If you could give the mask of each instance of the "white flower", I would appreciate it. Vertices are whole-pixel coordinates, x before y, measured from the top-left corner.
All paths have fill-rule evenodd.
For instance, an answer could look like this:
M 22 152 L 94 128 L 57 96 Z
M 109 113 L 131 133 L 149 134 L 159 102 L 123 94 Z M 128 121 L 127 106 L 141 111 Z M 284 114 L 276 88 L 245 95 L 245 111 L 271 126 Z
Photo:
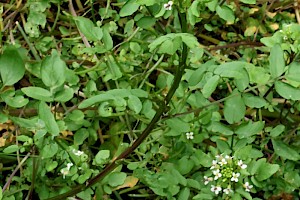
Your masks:
M 218 168 L 218 161 L 217 160 L 213 160 L 212 163 L 212 165 L 210 169 L 214 169 Z
M 222 191 L 226 194 L 230 194 L 228 193 L 233 192 L 231 188 L 227 187 L 229 188 L 226 188 Z
M 192 139 L 190 140 L 194 139 L 193 133 L 194 134 L 193 132 L 189 132 L 187 133 L 186 134 L 187 139 Z
M 72 153 L 73 152 L 76 156 L 80 156 L 85 152 L 82 151 L 73 149 Z
M 249 182 L 244 182 L 246 183 L 242 185 L 245 187 L 245 191 L 250 192 L 250 191 L 253 187 L 253 185 L 250 185 Z
M 244 161 L 240 160 L 238 162 L 238 166 L 242 167 L 240 168 L 242 169 L 246 169 L 247 167 L 247 165 L 242 162 Z
M 221 174 L 219 169 L 215 170 L 213 172 L 214 176 L 215 174 L 214 180 L 216 180 L 221 177 L 222 177 L 222 174 Z
M 73 163 L 67 163 L 67 170 L 71 170 L 70 169 L 73 165 Z
M 211 177 L 204 176 L 204 183 L 206 186 L 209 182 L 213 181 L 213 178 Z
M 164 4 L 164 8 L 167 10 L 171 10 L 172 9 L 173 1 L 170 1 L 166 4 Z
M 219 192 L 223 189 L 219 186 L 217 186 L 211 185 L 211 191 L 215 193 L 215 194 L 219 194 Z
M 223 158 L 219 163 L 221 166 L 228 164 L 227 163 L 226 159 Z
M 222 160 L 223 159 L 223 155 L 221 154 L 219 155 L 214 156 L 218 159 L 216 160 Z
M 61 169 L 60 173 L 61 172 L 63 176 L 63 179 L 65 179 L 65 177 L 68 173 L 69 175 L 69 170 L 66 169 L 66 168 L 62 168 L 64 169 Z
M 235 157 L 234 156 L 230 156 L 226 155 L 225 158 L 227 160 L 231 160 Z
M 238 182 L 238 178 L 240 175 L 240 173 L 237 173 L 233 172 L 232 175 L 231 181 L 233 181 Z
M 65 178 L 65 176 L 69 174 L 70 169 L 73 165 L 73 163 L 67 163 L 67 167 L 60 170 L 61 174 L 62 172 L 63 178 L 64 180 Z

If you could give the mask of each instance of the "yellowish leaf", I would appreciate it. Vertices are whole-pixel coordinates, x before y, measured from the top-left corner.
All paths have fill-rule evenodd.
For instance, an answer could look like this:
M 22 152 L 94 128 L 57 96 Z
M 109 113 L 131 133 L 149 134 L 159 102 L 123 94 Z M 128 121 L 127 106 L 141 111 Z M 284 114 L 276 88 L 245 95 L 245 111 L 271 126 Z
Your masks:
M 127 188 L 127 187 L 131 188 L 135 186 L 139 180 L 139 179 L 133 176 L 127 176 L 125 180 L 124 184 L 121 185 L 115 188 L 115 190 L 117 190 L 123 188 Z
M 6 146 L 5 145 L 6 139 L 5 139 L 2 137 L 0 137 L 0 147 Z
M 250 36 L 254 35 L 257 30 L 257 27 L 255 26 L 250 26 L 249 28 L 248 26 L 244 33 L 245 36 Z
M 62 133 L 63 137 L 66 137 L 70 135 L 71 136 L 74 134 L 72 132 L 67 130 L 63 130 L 62 132 L 61 130 L 61 135 Z

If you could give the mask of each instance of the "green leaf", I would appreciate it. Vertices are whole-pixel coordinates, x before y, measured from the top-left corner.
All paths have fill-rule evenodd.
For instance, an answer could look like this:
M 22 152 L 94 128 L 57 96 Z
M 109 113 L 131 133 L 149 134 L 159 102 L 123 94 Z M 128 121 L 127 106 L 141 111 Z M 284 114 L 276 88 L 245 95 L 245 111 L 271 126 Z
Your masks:
M 214 122 L 211 122 L 210 128 L 212 132 L 221 133 L 222 135 L 226 135 L 228 136 L 233 134 L 233 132 L 230 128 L 223 124 L 222 123 L 213 121 Z
M 169 34 L 162 36 L 161 36 L 157 38 L 148 45 L 150 53 L 151 52 L 152 52 L 158 47 L 165 41 L 167 40 L 171 40 L 176 37 L 175 33 L 169 33 Z
M 295 150 L 283 142 L 284 141 L 272 139 L 272 142 L 274 150 L 277 155 L 282 157 L 282 158 L 291 160 L 296 161 L 300 159 L 300 154 Z
M 217 14 L 229 24 L 233 24 L 235 20 L 235 18 L 234 13 L 232 9 L 225 5 L 221 5 L 223 6 L 217 6 L 216 10 Z
M 203 48 L 198 47 L 194 47 L 196 48 L 190 49 L 190 56 L 191 54 L 190 58 L 190 62 L 192 63 L 196 63 L 195 64 L 199 62 L 202 57 L 204 52 Z
M 53 136 L 58 136 L 60 131 L 57 123 L 55 119 L 53 114 L 52 114 L 51 110 L 47 104 L 45 102 L 41 101 L 39 105 L 39 118 L 43 120 L 45 124 L 47 131 Z
M 241 97 L 240 93 L 236 90 L 234 90 L 231 96 L 233 97 L 229 98 L 225 101 L 224 112 L 224 116 L 226 120 L 229 124 L 237 123 L 238 122 L 245 117 L 246 107 Z
M 21 88 L 21 91 L 29 97 L 42 101 L 50 102 L 53 101 L 52 95 L 51 92 L 43 88 L 38 87 L 34 87 L 30 86 L 31 87 L 27 87 Z
M 212 160 L 213 160 L 209 155 L 205 154 L 202 150 L 198 149 L 197 149 L 193 152 L 195 153 L 191 156 L 191 160 L 193 160 L 195 164 L 195 165 L 199 166 L 197 165 L 202 165 L 204 167 L 210 167 L 211 165 Z
M 111 36 L 108 30 L 108 28 L 104 28 L 103 33 L 103 40 L 104 46 L 106 50 L 111 50 L 113 47 L 113 41 Z
M 89 19 L 81 16 L 76 16 L 78 17 L 74 17 L 74 18 L 76 25 L 82 34 L 90 41 L 99 41 L 101 40 L 103 36 L 103 32 L 101 28 L 100 27 L 96 27 L 93 22 Z
M 259 181 L 261 181 L 265 180 L 269 178 L 275 173 L 279 170 L 279 165 L 277 164 L 273 164 L 267 163 L 265 158 L 263 158 L 257 161 L 259 164 L 255 167 L 257 167 L 255 174 L 255 178 Z
M 58 152 L 58 144 L 53 142 L 49 144 L 45 144 L 47 145 L 43 146 L 42 151 L 42 159 L 51 158 Z
M 147 29 L 153 26 L 154 24 L 155 26 L 156 20 L 156 19 L 150 16 L 145 16 L 143 17 L 137 21 L 137 26 L 141 27 L 139 28 Z
M 79 104 L 78 108 L 81 109 L 86 108 L 93 105 L 101 102 L 115 99 L 116 98 L 112 95 L 105 93 L 97 95 L 85 100 Z
M 212 93 L 216 90 L 218 83 L 220 79 L 220 76 L 219 75 L 215 75 L 209 79 L 205 84 L 202 90 L 202 93 L 205 98 L 206 98 L 210 97 Z
M 186 187 L 184 188 L 180 191 L 180 192 L 178 196 L 178 200 L 188 200 L 190 195 L 190 189 Z
M 137 0 L 131 0 L 127 1 L 121 9 L 119 13 L 120 17 L 124 17 L 132 15 L 133 13 L 137 11 L 140 5 L 135 1 Z
M 101 165 L 105 164 L 108 160 L 110 156 L 110 151 L 108 150 L 101 150 L 96 154 L 93 164 L 100 165 Z
M 79 146 L 77 145 L 82 145 L 85 140 L 89 137 L 89 131 L 88 133 L 87 129 L 82 128 L 78 130 L 77 130 L 74 136 L 74 145 Z
M 19 54 L 17 49 L 13 46 L 10 46 L 5 49 L 3 53 L 0 57 L 0 71 L 2 82 L 4 86 L 12 85 L 19 81 L 24 75 L 25 71 L 25 66 L 21 57 Z
M 131 95 L 130 94 L 128 101 L 128 107 L 132 110 L 137 114 L 141 112 L 140 111 L 142 110 L 142 103 L 138 97 Z
M 166 120 L 166 124 L 172 129 L 177 131 L 178 132 L 188 132 L 190 130 L 190 126 L 189 123 L 185 122 L 178 118 L 174 118 Z
M 41 77 L 44 84 L 49 87 L 56 87 L 60 86 L 64 83 L 66 78 L 65 76 L 66 66 L 65 62 L 61 60 L 56 50 L 52 50 L 52 52 L 51 56 L 48 56 L 43 60 L 41 68 Z
M 13 89 L 8 89 L 1 93 L 0 96 L 5 102 L 8 105 L 15 108 L 19 108 L 24 106 L 29 103 L 29 100 L 24 98 L 24 96 L 19 95 L 15 96 L 16 93 L 15 92 Z
M 193 35 L 189 33 L 177 33 L 176 36 L 180 36 L 181 37 L 183 42 L 191 49 L 195 48 L 200 46 L 200 45 L 196 37 Z
M 240 138 L 247 138 L 252 136 L 253 135 L 257 134 L 261 131 L 263 130 L 265 123 L 261 121 L 254 122 L 254 123 L 251 121 L 248 122 L 244 124 L 240 125 L 239 126 L 235 132 L 239 137 Z
M 270 131 L 270 136 L 274 138 L 275 137 L 279 136 L 280 134 L 284 132 L 285 128 L 285 126 L 281 124 L 279 125 L 278 125 Z
M 246 4 L 256 4 L 256 0 L 239 0 L 242 2 Z
M 74 94 L 74 92 L 72 88 L 67 88 L 65 89 L 64 89 L 56 93 L 54 97 L 54 100 L 58 102 L 66 102 L 72 99 Z
M 261 108 L 267 105 L 267 101 L 263 98 L 258 96 L 254 96 L 253 94 L 245 93 L 244 95 L 243 93 L 243 98 L 244 102 L 248 107 L 253 108 Z
M 194 162 L 190 159 L 188 159 L 188 156 L 185 156 L 181 158 L 177 161 L 176 165 L 176 169 L 180 172 L 180 174 L 184 175 L 187 174 L 192 170 L 194 166 Z
M 221 77 L 234 78 L 238 79 L 243 78 L 243 76 L 242 72 L 244 68 L 244 67 L 247 63 L 239 61 L 235 61 L 231 62 L 227 62 L 218 66 L 214 71 L 214 73 L 221 76 Z
M 122 73 L 120 69 L 118 64 L 115 62 L 114 58 L 110 55 L 109 57 L 108 55 L 107 63 L 109 71 L 110 72 L 112 77 L 111 78 L 112 80 L 116 80 L 122 77 Z
M 124 184 L 126 177 L 127 176 L 126 173 L 122 172 L 112 172 L 112 173 L 108 175 L 108 184 L 113 187 L 116 187 L 121 185 Z
M 288 66 L 288 70 L 285 76 L 288 80 L 293 81 L 300 82 L 300 63 L 298 62 L 293 62 Z
M 2 187 L 0 185 L 0 200 L 4 199 L 3 198 L 3 196 Z
M 135 2 L 141 5 L 144 5 L 149 6 L 153 5 L 158 2 L 156 1 L 158 0 L 138 0 Z
M 180 37 L 176 37 L 172 40 L 165 40 L 160 46 L 158 50 L 158 53 L 163 53 L 161 54 L 165 53 L 171 55 L 173 55 L 180 47 L 182 43 L 182 41 Z
M 296 100 L 300 100 L 300 89 L 294 87 L 286 83 L 280 81 L 276 81 L 275 84 L 275 89 L 278 93 L 281 96 L 286 99 Z
M 280 45 L 281 44 L 275 44 L 271 50 L 269 58 L 269 67 L 271 75 L 274 78 L 276 78 L 282 75 L 284 71 L 285 66 L 284 53 Z
M 260 85 L 264 85 L 267 84 L 270 79 L 270 74 L 266 72 L 266 69 L 262 67 L 258 67 L 253 65 L 249 65 L 245 67 L 248 72 L 248 74 L 250 79 L 250 83 L 256 83 Z
M 249 77 L 247 71 L 244 69 L 243 68 L 240 72 L 242 77 L 240 78 L 235 78 L 234 81 L 236 86 L 240 92 L 242 92 L 248 87 L 249 83 Z
M 19 148 L 18 145 L 11 145 L 7 147 L 3 150 L 3 153 L 8 154 L 14 153 L 14 152 L 18 151 Z

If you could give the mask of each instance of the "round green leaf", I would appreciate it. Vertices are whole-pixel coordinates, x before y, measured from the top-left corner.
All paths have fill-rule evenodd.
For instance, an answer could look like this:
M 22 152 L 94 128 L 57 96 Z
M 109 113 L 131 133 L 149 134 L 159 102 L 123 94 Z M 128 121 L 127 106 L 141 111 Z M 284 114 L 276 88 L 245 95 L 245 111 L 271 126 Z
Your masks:
M 137 11 L 140 5 L 136 3 L 136 0 L 130 0 L 128 1 L 127 1 L 121 9 L 119 15 L 121 16 L 119 17 L 124 17 L 132 15 L 133 13 Z
M 156 22 L 156 19 L 152 17 L 148 16 L 144 16 L 146 17 L 143 17 L 137 21 L 137 26 L 138 26 L 145 29 L 152 27 Z
M 137 114 L 142 110 L 142 103 L 138 97 L 131 95 L 130 97 L 129 95 L 128 103 L 128 107 L 132 110 Z
M 113 187 L 114 187 L 124 184 L 126 177 L 127 176 L 126 173 L 122 172 L 115 172 L 111 173 L 108 177 L 108 184 Z

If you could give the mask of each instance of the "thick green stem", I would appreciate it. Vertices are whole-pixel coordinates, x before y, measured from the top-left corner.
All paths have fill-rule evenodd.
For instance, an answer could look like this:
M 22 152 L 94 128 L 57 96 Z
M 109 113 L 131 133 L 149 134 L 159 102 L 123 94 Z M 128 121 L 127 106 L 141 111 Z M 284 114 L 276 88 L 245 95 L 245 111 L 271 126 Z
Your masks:
M 124 159 L 136 149 L 144 140 L 151 132 L 155 128 L 155 124 L 160 120 L 163 113 L 167 110 L 167 106 L 179 85 L 185 69 L 186 65 L 188 50 L 187 46 L 184 43 L 181 57 L 180 64 L 177 69 L 175 74 L 174 81 L 167 95 L 164 100 L 161 104 L 159 109 L 149 124 L 136 141 L 127 149 L 123 152 L 114 160 L 100 173 L 86 182 L 87 183 L 83 185 L 79 185 L 68 192 L 48 199 L 49 200 L 54 200 L 65 199 L 70 196 L 72 196 L 92 186 L 104 178 L 108 174 L 118 166 L 118 161 Z M 180 15 L 181 24 L 182 28 L 182 32 L 187 32 L 187 27 L 186 16 L 183 12 Z

